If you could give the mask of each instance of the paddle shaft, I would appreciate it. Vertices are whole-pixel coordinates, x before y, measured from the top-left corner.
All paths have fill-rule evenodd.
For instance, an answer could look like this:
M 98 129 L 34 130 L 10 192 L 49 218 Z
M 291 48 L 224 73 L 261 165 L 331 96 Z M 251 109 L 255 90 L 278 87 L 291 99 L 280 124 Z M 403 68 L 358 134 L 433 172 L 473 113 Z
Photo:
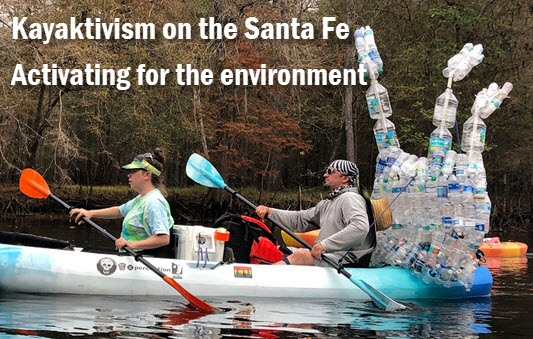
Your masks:
M 312 246 L 306 242 L 291 230 L 279 222 L 268 215 L 266 215 L 266 219 L 273 223 L 292 237 L 307 249 L 312 250 Z M 322 255 L 322 259 L 328 264 L 334 268 L 340 273 L 341 273 L 348 278 L 351 278 L 351 274 L 341 267 L 332 259 L 323 254 Z M 258 207 L 228 186 L 227 186 L 224 188 L 230 193 L 235 196 L 249 207 L 254 210 Z
M 173 279 L 162 272 L 140 255 L 127 246 L 123 246 L 123 250 L 135 258 L 135 260 L 140 262 L 163 279 L 167 283 L 175 289 L 193 305 L 199 309 L 205 311 L 214 311 L 216 308 L 199 299 L 184 288 Z M 93 227 L 106 237 L 114 242 L 118 239 L 94 222 L 86 217 L 82 217 L 82 220 Z M 70 211 L 72 207 L 51 193 L 50 192 L 49 197 Z

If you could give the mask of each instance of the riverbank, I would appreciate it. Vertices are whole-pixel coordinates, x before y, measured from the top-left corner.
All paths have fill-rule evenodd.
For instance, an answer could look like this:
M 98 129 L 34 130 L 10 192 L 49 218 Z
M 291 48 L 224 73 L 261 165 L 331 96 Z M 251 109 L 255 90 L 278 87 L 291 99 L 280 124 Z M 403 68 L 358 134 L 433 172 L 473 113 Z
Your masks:
M 211 189 L 200 186 L 192 186 L 190 187 L 167 187 L 167 198 L 173 215 L 176 221 L 203 220 L 213 220 L 225 212 L 245 214 L 251 211 L 239 201 L 235 199 L 228 193 L 219 189 Z M 93 209 L 119 205 L 135 197 L 136 193 L 127 187 L 123 186 L 94 186 L 90 187 L 69 185 L 64 185 L 60 187 L 51 187 L 51 191 L 58 197 L 72 206 Z M 255 188 L 249 187 L 238 190 L 240 194 L 256 204 L 263 204 L 274 207 L 286 209 L 298 209 L 312 206 L 325 197 L 325 191 L 318 189 L 307 189 L 300 192 L 296 190 L 288 191 L 262 192 Z M 0 213 L 6 215 L 28 215 L 40 213 L 53 214 L 64 214 L 65 210 L 62 206 L 49 199 L 38 199 L 30 198 L 21 193 L 17 186 L 1 186 L 0 191 Z

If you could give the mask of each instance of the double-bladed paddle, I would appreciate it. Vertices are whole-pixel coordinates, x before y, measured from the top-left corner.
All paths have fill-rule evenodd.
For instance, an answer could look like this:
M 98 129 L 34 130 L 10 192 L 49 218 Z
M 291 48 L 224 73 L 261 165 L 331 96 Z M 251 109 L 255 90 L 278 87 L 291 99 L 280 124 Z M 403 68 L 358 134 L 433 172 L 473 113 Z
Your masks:
M 222 177 L 213 165 L 207 160 L 198 154 L 195 153 L 190 156 L 186 166 L 186 173 L 191 179 L 200 184 L 208 187 L 224 189 L 246 204 L 249 207 L 255 211 L 256 206 L 251 202 L 226 185 Z M 331 266 L 350 280 L 354 284 L 367 294 L 378 307 L 387 311 L 395 311 L 405 309 L 405 306 L 393 300 L 381 292 L 364 281 L 353 276 L 343 268 L 342 268 L 330 258 L 322 254 L 322 259 Z M 278 221 L 267 215 L 266 219 L 276 225 L 309 250 L 313 249 L 310 245 L 285 226 L 278 222 Z
M 20 191 L 30 197 L 43 199 L 48 197 L 57 202 L 70 211 L 72 207 L 51 193 L 48 185 L 42 176 L 33 169 L 25 169 L 22 173 L 19 182 Z M 216 307 L 210 305 L 190 293 L 173 279 L 159 270 L 139 254 L 137 253 L 127 246 L 122 249 L 130 255 L 143 264 L 152 271 L 158 275 L 168 284 L 176 290 L 195 307 L 202 311 L 212 312 L 216 310 Z M 96 229 L 107 238 L 114 242 L 118 239 L 91 220 L 82 216 L 82 220 Z

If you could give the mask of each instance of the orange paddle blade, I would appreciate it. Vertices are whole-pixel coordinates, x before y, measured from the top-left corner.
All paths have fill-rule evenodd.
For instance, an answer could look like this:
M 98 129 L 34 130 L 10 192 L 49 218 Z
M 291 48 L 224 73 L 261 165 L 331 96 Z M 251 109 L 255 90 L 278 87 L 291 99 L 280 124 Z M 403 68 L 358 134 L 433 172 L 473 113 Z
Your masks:
M 19 187 L 22 192 L 26 195 L 35 198 L 47 198 L 51 193 L 51 192 L 45 180 L 39 173 L 32 169 L 24 169 L 19 180 Z
M 163 279 L 166 282 L 180 293 L 184 297 L 195 307 L 201 311 L 213 312 L 217 310 L 217 308 L 208 304 L 195 296 L 186 290 L 173 279 L 168 276 L 164 276 Z

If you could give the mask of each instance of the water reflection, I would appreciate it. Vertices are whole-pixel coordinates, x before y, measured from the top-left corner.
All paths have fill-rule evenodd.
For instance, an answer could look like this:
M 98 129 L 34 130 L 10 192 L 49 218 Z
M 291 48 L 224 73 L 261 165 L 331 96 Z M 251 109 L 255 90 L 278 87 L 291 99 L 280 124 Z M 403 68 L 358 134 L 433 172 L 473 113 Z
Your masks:
M 208 301 L 225 310 L 215 314 L 200 312 L 174 300 L 165 300 L 117 297 L 61 296 L 17 294 L 0 295 L 0 333 L 38 336 L 43 337 L 56 337 L 60 334 L 80 335 L 97 337 L 190 338 L 217 338 L 229 336 L 252 338 L 300 338 L 304 337 L 315 338 L 352 338 L 358 336 L 379 338 L 405 336 L 413 337 L 466 336 L 483 333 L 490 333 L 491 298 L 446 302 L 431 300 L 409 304 L 409 311 L 390 313 L 379 311 L 369 302 L 361 302 L 330 300 L 299 300 L 259 299 L 249 302 L 214 300 Z

